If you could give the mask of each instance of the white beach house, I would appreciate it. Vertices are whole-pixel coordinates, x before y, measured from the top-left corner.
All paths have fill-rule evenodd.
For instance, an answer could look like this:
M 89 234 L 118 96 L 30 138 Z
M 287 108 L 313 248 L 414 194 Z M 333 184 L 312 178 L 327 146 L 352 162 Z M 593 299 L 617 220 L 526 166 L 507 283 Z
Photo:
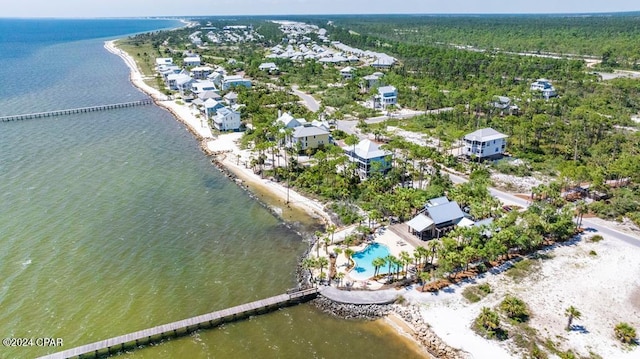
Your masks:
M 218 109 L 216 114 L 213 118 L 213 124 L 215 128 L 221 131 L 236 131 L 240 129 L 241 123 L 241 118 L 239 112 L 225 107 Z
M 378 89 L 378 93 L 374 100 L 377 107 L 385 109 L 389 106 L 397 104 L 397 94 L 398 96 L 397 89 L 393 86 L 383 86 Z
M 484 128 L 465 135 L 463 141 L 464 141 L 463 154 L 469 157 L 475 156 L 480 159 L 493 158 L 502 156 L 505 151 L 507 135 L 501 133 L 491 128 Z
M 539 91 L 542 93 L 543 97 L 547 98 L 547 99 L 551 97 L 557 96 L 556 90 L 555 89 L 549 80 L 545 79 L 542 78 L 537 80 L 531 84 L 530 89 L 532 91 Z

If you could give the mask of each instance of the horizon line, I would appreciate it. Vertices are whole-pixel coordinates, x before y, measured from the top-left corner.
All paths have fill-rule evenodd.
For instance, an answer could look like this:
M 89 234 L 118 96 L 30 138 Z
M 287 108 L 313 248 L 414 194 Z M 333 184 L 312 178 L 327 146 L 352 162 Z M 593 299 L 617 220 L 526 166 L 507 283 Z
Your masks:
M 388 13 L 309 13 L 287 14 L 231 14 L 209 15 L 144 15 L 122 16 L 0 16 L 0 19 L 20 19 L 27 20 L 32 19 L 70 20 L 126 19 L 165 19 L 169 20 L 180 19 L 216 18 L 225 17 L 293 17 L 316 16 L 521 16 L 525 15 L 552 16 L 585 16 L 604 15 L 627 14 L 640 13 L 640 9 L 637 10 L 596 12 L 493 12 L 445 13 L 412 13 L 408 12 Z

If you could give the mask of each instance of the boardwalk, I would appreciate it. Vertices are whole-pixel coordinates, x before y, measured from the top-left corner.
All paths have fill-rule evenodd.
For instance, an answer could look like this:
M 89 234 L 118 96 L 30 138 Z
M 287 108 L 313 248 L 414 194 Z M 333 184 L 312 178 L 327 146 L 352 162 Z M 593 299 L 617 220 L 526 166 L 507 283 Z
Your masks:
M 40 359 L 56 359 L 96 357 L 107 354 L 115 353 L 126 348 L 133 348 L 143 344 L 161 340 L 168 337 L 181 336 L 203 328 L 216 326 L 225 323 L 245 318 L 251 315 L 265 313 L 281 307 L 299 303 L 317 297 L 318 291 L 317 287 L 298 291 L 292 291 L 284 294 L 202 315 L 171 323 L 166 324 L 89 344 L 44 356 Z
M 110 110 L 114 109 L 148 105 L 153 104 L 153 99 L 144 99 L 137 101 L 130 102 L 111 104 L 94 106 L 70 109 L 58 110 L 43 112 L 26 114 L 5 116 L 0 117 L 0 122 L 4 122 L 24 120 L 30 119 L 50 117 L 75 114 Z

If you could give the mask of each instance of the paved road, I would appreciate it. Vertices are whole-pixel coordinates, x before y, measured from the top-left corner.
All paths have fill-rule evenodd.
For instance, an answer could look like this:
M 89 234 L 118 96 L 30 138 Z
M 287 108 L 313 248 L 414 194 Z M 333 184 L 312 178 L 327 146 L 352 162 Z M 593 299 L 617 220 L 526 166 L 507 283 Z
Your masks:
M 317 112 L 318 111 L 320 107 L 320 103 L 312 96 L 301 91 L 299 91 L 299 87 L 297 85 L 293 85 L 292 88 L 293 93 L 299 97 L 304 101 L 305 105 L 309 110 L 313 112 Z
M 638 247 L 640 247 L 640 237 L 624 233 L 612 228 L 593 221 L 588 218 L 583 218 L 582 227 L 589 228 L 606 235 L 613 237 L 631 245 Z M 492 195 L 506 204 L 512 204 L 517 205 L 523 208 L 527 208 L 530 204 L 530 202 L 507 192 L 502 191 L 492 187 L 488 188 Z M 448 173 L 453 183 L 463 183 L 469 180 L 456 174 Z

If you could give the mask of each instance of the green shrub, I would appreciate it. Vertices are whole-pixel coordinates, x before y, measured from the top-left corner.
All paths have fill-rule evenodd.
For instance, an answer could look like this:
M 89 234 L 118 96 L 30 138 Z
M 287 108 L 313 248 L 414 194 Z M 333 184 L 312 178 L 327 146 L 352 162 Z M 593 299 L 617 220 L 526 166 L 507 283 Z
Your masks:
M 635 343 L 636 337 L 636 329 L 627 323 L 621 322 L 614 327 L 614 331 L 615 337 L 623 343 L 629 344 L 631 343 Z
M 474 321 L 473 328 L 475 331 L 484 336 L 491 339 L 497 339 L 502 340 L 507 339 L 508 335 L 507 332 L 500 327 L 500 321 L 498 313 L 494 311 L 487 307 L 483 307 L 480 314 L 476 318 Z
M 500 309 L 510 318 L 518 322 L 524 322 L 528 320 L 530 315 L 529 310 L 524 302 L 520 299 L 511 295 L 507 295 L 500 305 Z
M 592 236 L 587 240 L 590 242 L 599 242 L 604 239 L 601 235 L 597 234 L 597 235 Z

